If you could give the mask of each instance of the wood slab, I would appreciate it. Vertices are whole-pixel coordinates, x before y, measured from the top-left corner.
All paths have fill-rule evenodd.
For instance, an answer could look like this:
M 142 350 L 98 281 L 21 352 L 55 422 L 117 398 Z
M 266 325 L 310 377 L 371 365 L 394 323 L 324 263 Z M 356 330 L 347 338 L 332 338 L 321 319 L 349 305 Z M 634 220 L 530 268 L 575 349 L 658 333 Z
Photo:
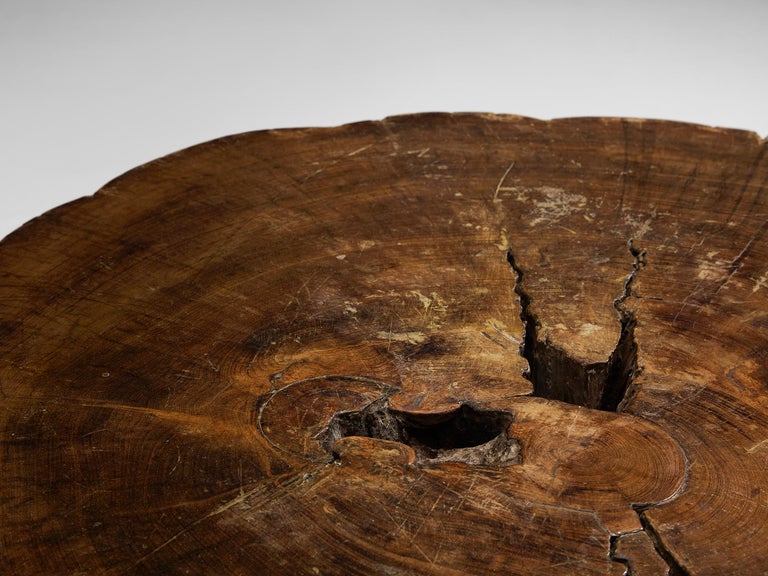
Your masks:
M 201 144 L 136 168 L 89 196 L 51 211 L 20 228 L 0 243 L 0 572 L 10 574 L 533 574 L 678 575 L 768 574 L 768 163 L 765 142 L 752 133 L 668 122 L 602 118 L 542 121 L 514 116 L 423 114 L 329 128 L 252 132 Z

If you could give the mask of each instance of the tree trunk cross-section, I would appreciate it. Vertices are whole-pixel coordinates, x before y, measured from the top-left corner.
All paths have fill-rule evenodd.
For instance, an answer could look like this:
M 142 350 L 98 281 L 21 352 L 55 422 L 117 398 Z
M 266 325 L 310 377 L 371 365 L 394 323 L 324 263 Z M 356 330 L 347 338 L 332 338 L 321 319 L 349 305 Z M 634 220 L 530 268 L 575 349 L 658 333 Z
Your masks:
M 20 228 L 0 243 L 0 572 L 8 574 L 532 574 L 679 575 L 768 574 L 768 162 L 765 143 L 752 133 L 668 122 L 612 119 L 537 120 L 505 116 L 427 114 L 331 128 L 254 132 L 196 146 L 132 170 L 90 196 L 53 210 Z

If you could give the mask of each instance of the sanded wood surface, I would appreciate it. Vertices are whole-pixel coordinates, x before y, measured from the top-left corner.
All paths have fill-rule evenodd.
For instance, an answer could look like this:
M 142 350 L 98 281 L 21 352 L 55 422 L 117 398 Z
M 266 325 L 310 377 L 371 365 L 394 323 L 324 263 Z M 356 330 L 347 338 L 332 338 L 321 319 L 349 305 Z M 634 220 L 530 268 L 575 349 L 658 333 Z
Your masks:
M 437 114 L 400 117 L 333 128 L 255 132 L 219 139 L 149 163 L 116 179 L 94 195 L 53 210 L 14 232 L 0 246 L 0 572 L 10 574 L 580 574 L 633 575 L 768 574 L 768 163 L 765 143 L 752 133 L 667 122 L 612 119 L 569 119 L 546 122 L 518 117 Z

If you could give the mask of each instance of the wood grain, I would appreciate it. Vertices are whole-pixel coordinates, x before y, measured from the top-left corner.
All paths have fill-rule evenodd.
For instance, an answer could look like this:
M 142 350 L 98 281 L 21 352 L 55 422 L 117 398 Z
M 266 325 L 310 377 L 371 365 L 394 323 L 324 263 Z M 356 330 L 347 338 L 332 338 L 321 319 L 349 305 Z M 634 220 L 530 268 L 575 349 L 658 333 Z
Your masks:
M 201 144 L 136 168 L 87 197 L 53 210 L 20 228 L 0 243 L 0 572 L 11 574 L 670 574 L 767 574 L 768 547 L 768 212 L 766 143 L 752 133 L 667 122 L 601 118 L 542 121 L 514 116 L 423 114 L 329 128 L 252 132 Z

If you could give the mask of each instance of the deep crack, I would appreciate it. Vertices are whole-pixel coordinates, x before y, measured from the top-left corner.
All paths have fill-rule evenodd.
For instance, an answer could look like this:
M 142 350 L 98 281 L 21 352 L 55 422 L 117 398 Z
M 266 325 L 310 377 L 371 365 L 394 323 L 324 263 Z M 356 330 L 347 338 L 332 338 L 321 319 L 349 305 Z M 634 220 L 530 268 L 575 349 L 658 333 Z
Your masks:
M 521 311 L 520 316 L 526 329 L 519 353 L 528 361 L 529 369 L 526 375 L 533 384 L 533 395 L 605 411 L 620 411 L 623 402 L 631 397 L 634 378 L 639 372 L 637 360 L 637 348 L 634 333 L 637 321 L 634 312 L 624 304 L 633 294 L 632 290 L 637 274 L 645 265 L 645 251 L 636 249 L 630 239 L 628 248 L 634 259 L 632 272 L 625 281 L 622 294 L 613 301 L 619 317 L 620 330 L 617 344 L 607 361 L 590 363 L 580 362 L 539 334 L 541 325 L 532 309 L 532 299 L 524 287 L 525 272 L 516 262 L 511 248 L 507 252 L 507 260 L 516 275 L 515 292 L 520 299 Z
M 623 576 L 634 576 L 630 559 L 620 555 L 617 551 L 619 540 L 622 536 L 626 536 L 626 534 L 620 534 L 618 535 L 614 534 L 610 536 L 609 543 L 609 556 L 612 561 L 622 564 L 627 567 Z
M 643 510 L 636 510 L 644 531 L 650 539 L 657 553 L 666 563 L 670 567 L 667 576 L 689 576 L 689 571 L 680 564 L 666 547 L 662 541 L 660 536 L 647 517 Z

